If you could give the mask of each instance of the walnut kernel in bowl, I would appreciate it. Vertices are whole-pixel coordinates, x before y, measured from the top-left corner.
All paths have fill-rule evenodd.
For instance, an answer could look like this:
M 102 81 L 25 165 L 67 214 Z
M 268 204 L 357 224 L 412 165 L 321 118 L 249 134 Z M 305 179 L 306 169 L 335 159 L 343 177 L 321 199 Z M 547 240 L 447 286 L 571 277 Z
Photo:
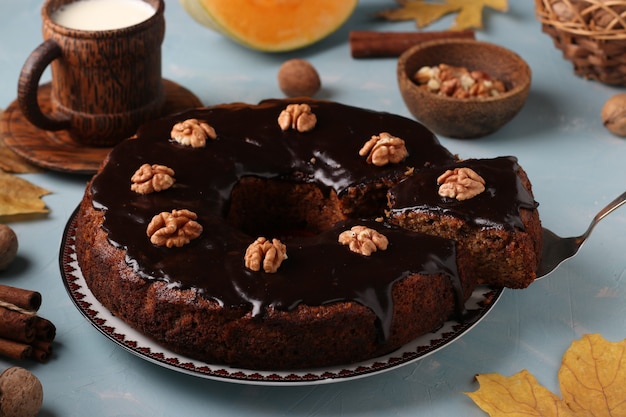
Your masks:
M 530 91 L 531 71 L 526 62 L 518 55 L 512 51 L 494 44 L 470 39 L 446 39 L 426 42 L 414 46 L 403 53 L 398 60 L 397 71 L 398 83 L 403 99 L 409 110 L 418 121 L 437 134 L 454 138 L 475 138 L 485 136 L 498 130 L 516 116 L 522 108 Z M 503 83 L 504 92 L 486 97 L 472 97 L 458 98 L 445 95 L 435 94 L 420 86 L 414 79 L 415 74 L 423 67 L 435 67 L 441 64 L 481 72 Z

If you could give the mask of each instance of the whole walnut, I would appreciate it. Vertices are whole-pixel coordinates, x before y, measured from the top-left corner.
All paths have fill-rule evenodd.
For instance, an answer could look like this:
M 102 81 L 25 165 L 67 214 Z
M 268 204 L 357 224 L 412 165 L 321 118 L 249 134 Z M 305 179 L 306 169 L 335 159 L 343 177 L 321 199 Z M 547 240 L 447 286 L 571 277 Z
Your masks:
M 4 224 L 0 224 L 0 271 L 6 269 L 9 265 L 15 258 L 18 250 L 18 240 L 16 235 L 12 228 Z
M 7 369 L 0 374 L 0 416 L 5 417 L 35 417 L 39 412 L 41 408 L 43 400 L 43 388 L 41 383 L 38 378 L 29 371 L 20 367 L 14 366 Z
M 552 4 L 552 8 L 554 13 L 558 19 L 558 20 L 567 22 L 573 20 L 575 15 L 574 12 L 569 4 L 562 1 L 557 1 Z
M 608 99 L 603 106 L 601 112 L 601 117 L 603 125 L 611 132 L 617 136 L 626 137 L 626 93 L 621 93 L 616 95 L 615 95 Z
M 283 63 L 279 69 L 278 74 L 278 82 L 280 88 L 287 97 L 296 97 L 301 96 L 312 97 L 319 91 L 321 84 L 319 74 L 312 64 L 305 60 L 301 59 L 292 59 Z
M 600 8 L 593 12 L 590 23 L 589 24 L 593 30 L 602 30 L 609 29 L 615 31 L 623 29 L 620 18 L 626 10 L 626 5 L 612 5 L 608 10 Z
M 569 2 L 560 0 L 556 0 L 551 3 L 552 10 L 559 21 L 566 22 L 572 22 L 587 23 L 591 17 L 591 14 L 581 13 L 588 5 L 586 1 L 576 0 L 569 0 Z M 579 20 L 583 18 L 583 21 Z

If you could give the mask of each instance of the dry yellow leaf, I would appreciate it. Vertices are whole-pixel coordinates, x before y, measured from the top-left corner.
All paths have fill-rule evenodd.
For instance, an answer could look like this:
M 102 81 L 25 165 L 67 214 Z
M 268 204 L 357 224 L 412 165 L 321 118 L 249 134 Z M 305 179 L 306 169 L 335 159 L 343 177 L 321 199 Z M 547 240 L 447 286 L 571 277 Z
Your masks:
M 389 20 L 414 20 L 419 29 L 427 26 L 448 14 L 458 13 L 451 30 L 464 30 L 474 28 L 479 29 L 483 27 L 482 20 L 483 7 L 487 7 L 504 12 L 508 10 L 508 5 L 507 0 L 396 0 L 400 4 L 400 8 L 391 10 L 381 11 L 378 15 Z
M 0 136 L 0 169 L 6 172 L 19 173 L 28 173 L 41 172 L 41 169 L 33 165 L 7 147 L 4 143 L 3 139 Z
M 480 389 L 472 393 L 466 393 L 480 408 L 492 417 L 569 417 L 577 415 L 570 411 L 561 399 L 539 384 L 534 376 L 529 371 L 524 370 L 512 376 L 506 377 L 496 373 L 492 374 L 477 375 L 477 379 L 480 384 Z
M 598 334 L 585 335 L 581 340 L 573 342 L 569 350 L 565 353 L 559 373 L 560 387 L 564 402 L 579 415 L 587 415 L 581 413 L 586 412 L 595 417 L 605 417 L 626 416 L 626 341 L 612 343 L 607 341 Z
M 477 375 L 480 387 L 476 392 L 466 393 L 483 411 L 494 417 L 626 417 L 626 339 L 620 342 L 608 342 L 601 335 L 589 334 L 572 343 L 563 357 L 559 377 L 562 399 L 539 384 L 532 374 L 525 370 L 507 378 L 497 373 Z
M 0 171 L 0 216 L 4 216 L 33 213 L 45 213 L 49 212 L 45 204 L 40 197 L 51 193 L 47 190 L 33 184 L 27 180 L 17 176 Z

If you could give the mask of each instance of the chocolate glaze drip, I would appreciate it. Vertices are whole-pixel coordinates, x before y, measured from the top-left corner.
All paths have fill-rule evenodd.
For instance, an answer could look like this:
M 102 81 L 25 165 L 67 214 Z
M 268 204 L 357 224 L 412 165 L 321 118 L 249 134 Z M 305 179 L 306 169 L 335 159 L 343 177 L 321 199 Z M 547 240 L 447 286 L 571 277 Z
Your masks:
M 314 183 L 326 190 L 334 189 L 340 196 L 350 187 L 377 181 L 382 177 L 401 178 L 408 167 L 422 168 L 431 164 L 438 165 L 451 164 L 455 159 L 426 128 L 411 120 L 391 114 L 374 112 L 335 103 L 312 101 L 311 106 L 319 121 L 312 132 L 281 131 L 276 120 L 286 105 L 284 100 L 270 100 L 255 106 L 239 104 L 194 110 L 152 122 L 139 130 L 137 137 L 119 144 L 112 152 L 108 163 L 94 179 L 92 186 L 94 206 L 105 211 L 104 227 L 112 243 L 126 249 L 128 261 L 148 280 L 162 280 L 178 288 L 193 288 L 205 297 L 227 306 L 249 306 L 253 315 L 261 315 L 270 307 L 288 311 L 301 303 L 314 306 L 340 301 L 354 301 L 370 308 L 377 316 L 384 340 L 388 333 L 392 315 L 391 290 L 393 283 L 412 273 L 449 275 L 458 292 L 460 288 L 456 268 L 454 242 L 413 233 L 372 221 L 351 221 L 312 237 L 291 236 L 285 239 L 288 257 L 275 274 L 250 271 L 243 266 L 243 256 L 247 247 L 257 237 L 247 235 L 224 222 L 231 191 L 240 178 L 247 176 Z M 188 209 L 197 213 L 204 230 L 201 236 L 182 248 L 166 248 L 153 246 L 146 235 L 147 224 L 155 214 L 175 209 Z M 378 167 L 367 164 L 357 151 L 371 136 L 387 131 L 406 140 L 409 156 L 402 164 Z M 337 243 L 338 234 L 357 222 L 379 230 L 389 238 L 389 248 L 366 257 L 350 252 L 347 247 Z M 167 165 L 175 171 L 176 185 L 164 192 L 142 195 L 130 191 L 130 177 L 144 163 Z M 185 147 L 170 140 L 170 130 L 175 123 L 190 118 L 203 119 L 215 128 L 218 138 L 203 148 Z
M 404 180 L 390 190 L 390 204 L 393 212 L 418 211 L 434 211 L 462 219 L 470 224 L 484 228 L 504 228 L 510 230 L 516 229 L 524 230 L 524 225 L 520 217 L 520 209 L 535 209 L 538 204 L 523 185 L 517 173 L 520 168 L 515 157 L 509 156 L 490 159 L 468 159 L 454 164 L 423 169 L 419 173 Z M 459 167 L 469 167 L 480 175 L 485 181 L 485 191 L 471 199 L 460 201 L 439 196 L 438 191 L 437 178 L 447 170 Z

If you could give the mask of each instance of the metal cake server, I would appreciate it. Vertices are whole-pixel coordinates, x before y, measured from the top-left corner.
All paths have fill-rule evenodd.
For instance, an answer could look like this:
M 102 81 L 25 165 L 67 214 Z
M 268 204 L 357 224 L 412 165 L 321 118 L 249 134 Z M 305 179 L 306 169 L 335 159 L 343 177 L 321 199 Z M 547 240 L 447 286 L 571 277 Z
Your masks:
M 566 260 L 576 255 L 582 245 L 589 236 L 597 223 L 609 214 L 621 206 L 626 203 L 626 192 L 624 192 L 596 214 L 586 231 L 580 236 L 562 238 L 545 228 L 543 228 L 543 241 L 542 259 L 538 269 L 536 279 L 540 279 L 551 273 L 555 269 Z

